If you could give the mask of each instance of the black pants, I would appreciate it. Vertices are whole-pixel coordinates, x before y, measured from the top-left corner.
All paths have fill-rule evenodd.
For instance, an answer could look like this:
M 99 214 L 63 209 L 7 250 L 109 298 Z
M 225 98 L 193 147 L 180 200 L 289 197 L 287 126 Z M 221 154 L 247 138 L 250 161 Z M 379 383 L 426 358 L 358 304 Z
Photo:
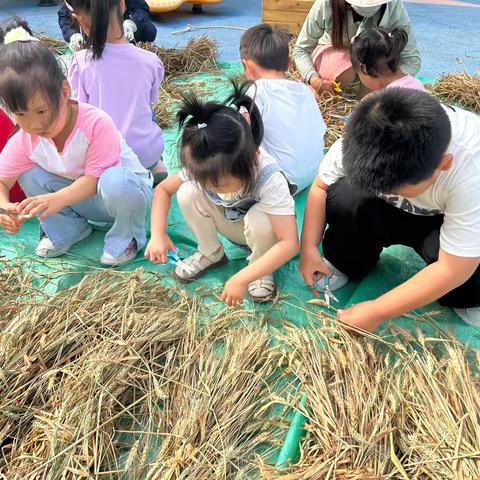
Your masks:
M 421 216 L 406 212 L 379 198 L 369 198 L 357 191 L 343 179 L 330 186 L 328 191 L 326 213 L 328 227 L 323 242 L 323 252 L 326 259 L 353 280 L 361 280 L 374 268 L 379 259 L 383 248 L 395 245 L 403 245 L 413 248 L 423 259 L 428 264 L 438 261 L 440 228 L 443 222 L 443 215 Z M 480 267 L 468 281 L 439 299 L 440 304 L 451 307 L 463 308 L 480 306 Z

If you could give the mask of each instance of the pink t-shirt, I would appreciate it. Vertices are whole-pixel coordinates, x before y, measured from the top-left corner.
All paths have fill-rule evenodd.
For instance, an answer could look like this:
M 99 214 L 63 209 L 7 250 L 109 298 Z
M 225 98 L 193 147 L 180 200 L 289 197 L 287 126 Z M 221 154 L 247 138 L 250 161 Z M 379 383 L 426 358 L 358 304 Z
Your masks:
M 15 178 L 36 166 L 40 167 L 56 175 L 73 180 L 86 175 L 99 178 L 104 171 L 113 166 L 126 166 L 140 175 L 148 176 L 148 173 L 140 163 L 136 155 L 123 139 L 108 115 L 97 108 L 83 103 L 79 103 L 78 116 L 75 125 L 67 139 L 62 153 L 58 151 L 53 141 L 21 130 L 11 137 L 4 149 L 0 154 L 0 178 Z
M 153 118 L 151 105 L 157 103 L 159 98 L 159 88 L 164 76 L 164 67 L 158 56 L 128 43 L 124 44 L 107 44 L 100 60 L 93 61 L 87 49 L 76 52 L 71 61 L 68 77 L 75 99 L 98 107 L 109 114 L 129 146 L 133 149 L 142 164 L 147 168 L 153 167 L 160 160 L 164 150 L 164 143 L 162 131 Z
M 414 89 L 421 91 L 426 91 L 426 90 L 422 82 L 416 78 L 410 75 L 407 75 L 402 78 L 395 81 L 389 84 L 386 88 L 393 88 L 393 87 Z

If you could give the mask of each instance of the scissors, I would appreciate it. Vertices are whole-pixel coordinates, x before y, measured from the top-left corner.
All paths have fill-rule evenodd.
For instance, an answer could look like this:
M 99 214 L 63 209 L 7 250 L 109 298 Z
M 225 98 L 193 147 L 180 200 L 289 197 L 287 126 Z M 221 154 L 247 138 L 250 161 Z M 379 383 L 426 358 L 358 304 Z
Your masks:
M 15 217 L 21 219 L 28 219 L 33 217 L 30 215 L 23 215 L 17 214 L 11 210 L 0 207 L 0 215 L 7 215 L 11 217 Z
M 315 282 L 314 284 L 314 288 L 316 288 L 318 292 L 323 292 L 324 296 L 325 303 L 326 303 L 328 307 L 330 307 L 332 301 L 339 303 L 339 300 L 331 290 L 329 285 L 330 279 L 332 274 L 330 272 L 330 275 L 324 277 L 324 286 L 323 284 L 320 288 L 319 283 L 320 282 Z
M 330 117 L 342 120 L 343 122 L 347 122 L 349 118 L 349 115 L 342 115 L 330 114 Z
M 186 264 L 183 260 L 181 260 L 178 254 L 178 248 L 175 252 L 169 251 L 168 251 L 167 255 L 169 264 L 181 267 L 182 269 L 191 274 L 192 274 L 192 271 L 190 266 Z

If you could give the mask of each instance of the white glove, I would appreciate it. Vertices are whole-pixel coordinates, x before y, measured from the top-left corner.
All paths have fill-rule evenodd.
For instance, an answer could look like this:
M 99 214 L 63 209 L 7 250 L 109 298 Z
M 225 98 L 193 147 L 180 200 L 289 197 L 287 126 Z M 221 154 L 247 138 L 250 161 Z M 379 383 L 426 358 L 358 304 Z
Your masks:
M 83 47 L 84 43 L 84 38 L 82 34 L 80 33 L 76 33 L 71 36 L 69 44 L 70 49 L 74 52 L 78 51 L 79 50 Z
M 130 43 L 134 40 L 134 35 L 137 30 L 137 25 L 132 20 L 128 19 L 123 22 L 123 24 L 124 32 L 125 36 Z

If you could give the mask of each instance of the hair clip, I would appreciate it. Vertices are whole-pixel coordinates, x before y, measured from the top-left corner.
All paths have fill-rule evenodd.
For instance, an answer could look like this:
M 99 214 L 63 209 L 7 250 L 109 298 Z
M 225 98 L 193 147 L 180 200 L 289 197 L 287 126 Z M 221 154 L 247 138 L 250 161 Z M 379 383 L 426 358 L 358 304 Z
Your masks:
M 72 6 L 65 0 L 64 1 L 64 3 L 67 8 L 70 12 L 74 12 L 74 10 Z
M 8 31 L 4 38 L 4 45 L 8 45 L 17 41 L 25 42 L 30 41 L 39 41 L 38 39 L 29 34 L 27 30 L 22 27 L 17 27 L 9 31 Z
M 207 124 L 205 123 L 199 123 L 198 125 L 197 123 L 197 128 L 199 129 L 203 129 L 207 127 Z

